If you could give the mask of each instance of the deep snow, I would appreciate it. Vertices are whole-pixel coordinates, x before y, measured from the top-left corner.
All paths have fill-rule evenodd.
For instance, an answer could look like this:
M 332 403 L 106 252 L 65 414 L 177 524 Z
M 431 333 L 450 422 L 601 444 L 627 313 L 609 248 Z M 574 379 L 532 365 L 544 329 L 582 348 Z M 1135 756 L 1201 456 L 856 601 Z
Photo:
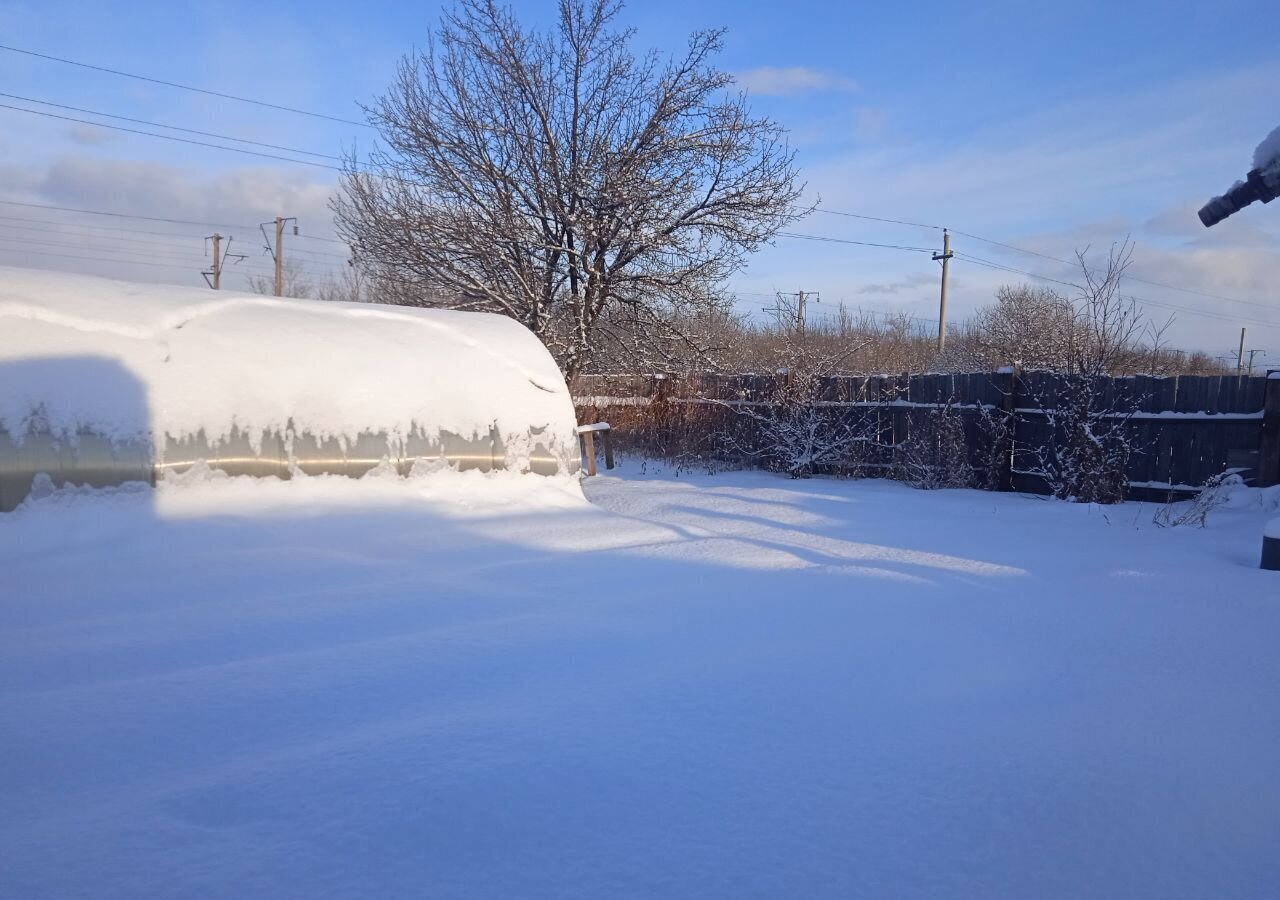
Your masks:
M 420 479 L 205 480 L 193 475 L 152 491 L 58 491 L 0 519 L 0 896 L 18 898 L 545 897 L 1254 898 L 1272 895 L 1280 881 L 1280 574 L 1257 570 L 1262 529 L 1280 497 L 1242 490 L 1201 529 L 1155 529 L 1149 504 L 1099 508 L 971 491 L 921 492 L 888 482 L 789 481 L 760 473 L 677 476 L 632 471 L 578 485 L 570 479 L 447 473 Z

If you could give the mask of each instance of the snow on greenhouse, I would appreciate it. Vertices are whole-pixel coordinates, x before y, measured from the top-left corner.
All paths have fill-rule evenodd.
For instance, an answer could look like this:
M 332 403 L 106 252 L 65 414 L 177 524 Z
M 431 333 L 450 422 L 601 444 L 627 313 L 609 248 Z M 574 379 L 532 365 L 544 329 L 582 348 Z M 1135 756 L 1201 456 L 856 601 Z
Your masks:
M 45 472 L 56 483 L 103 485 L 150 480 L 203 463 L 233 475 L 362 474 L 380 465 L 403 473 L 439 466 L 552 474 L 576 472 L 578 461 L 573 404 L 552 357 L 535 337 L 512 319 L 487 314 L 276 298 L 5 268 L 0 273 L 0 509 L 12 509 L 26 496 L 36 473 Z

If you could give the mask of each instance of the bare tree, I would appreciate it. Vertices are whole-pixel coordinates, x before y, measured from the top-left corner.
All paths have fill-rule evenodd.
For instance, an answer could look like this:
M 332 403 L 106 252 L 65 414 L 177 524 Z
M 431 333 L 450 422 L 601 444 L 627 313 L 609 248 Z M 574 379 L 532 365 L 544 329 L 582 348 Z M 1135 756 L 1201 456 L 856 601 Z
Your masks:
M 1144 339 L 1158 352 L 1164 329 L 1149 326 L 1135 300 L 1121 293 L 1121 285 L 1132 256 L 1132 244 L 1128 239 L 1110 249 L 1104 266 L 1095 269 L 1089 264 L 1087 249 L 1076 253 L 1083 281 L 1075 304 L 1068 373 L 1056 380 L 1056 391 L 1031 391 L 1031 399 L 1048 421 L 1049 440 L 1025 453 L 1033 461 L 1029 471 L 1042 477 L 1055 497 L 1083 502 L 1112 503 L 1123 501 L 1128 491 L 1127 467 L 1131 453 L 1143 451 L 1133 446 L 1130 421 L 1140 408 L 1141 399 L 1128 392 L 1107 389 L 1113 385 L 1108 376 L 1119 373 L 1136 356 L 1142 356 Z
M 967 335 L 974 350 L 982 359 L 985 369 L 1019 363 L 1030 369 L 1067 370 L 1074 347 L 1081 342 L 1080 324 L 1071 301 L 1050 289 L 1022 284 L 1000 286 L 995 303 L 980 308 L 975 315 Z
M 876 432 L 874 420 L 865 416 L 849 412 L 825 401 L 822 395 L 825 381 L 840 371 L 844 359 L 861 348 L 857 346 L 832 347 L 828 342 L 815 339 L 781 297 L 779 323 L 780 341 L 777 351 L 776 387 L 765 403 L 724 403 L 738 415 L 738 428 L 717 435 L 721 450 L 742 459 L 759 461 L 794 478 L 807 478 L 819 470 L 854 471 L 864 459 Z
M 675 338 L 674 313 L 720 303 L 716 288 L 753 251 L 799 215 L 797 173 L 780 125 L 751 115 L 743 95 L 730 93 L 732 79 L 711 62 L 722 45 L 722 31 L 695 31 L 682 55 L 664 61 L 654 51 L 638 57 L 630 50 L 632 31 L 612 28 L 622 4 L 616 0 L 560 0 L 554 27 L 545 32 L 526 28 L 494 0 L 461 0 L 423 51 L 402 59 L 389 91 L 365 111 L 386 142 L 363 163 L 352 154 L 334 207 L 339 233 L 352 244 L 362 265 L 382 281 L 406 285 L 453 308 L 497 312 L 519 319 L 548 344 L 569 376 L 583 371 L 600 346 L 602 329 L 625 321 L 631 342 Z
M 315 291 L 315 286 L 300 266 L 286 258 L 282 265 L 282 295 L 286 297 L 299 298 L 311 298 Z M 250 290 L 255 293 L 274 296 L 275 288 L 274 276 L 250 275 L 248 279 Z

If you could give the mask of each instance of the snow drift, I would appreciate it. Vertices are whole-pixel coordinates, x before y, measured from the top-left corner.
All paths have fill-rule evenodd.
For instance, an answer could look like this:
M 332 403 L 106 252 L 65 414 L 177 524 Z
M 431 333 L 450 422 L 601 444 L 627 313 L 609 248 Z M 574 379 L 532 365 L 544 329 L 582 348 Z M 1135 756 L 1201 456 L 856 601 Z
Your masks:
M 379 465 L 404 473 L 433 466 L 552 474 L 576 472 L 578 460 L 573 403 L 551 356 L 534 336 L 515 321 L 495 315 L 276 298 L 138 283 L 0 267 L 0 510 L 11 509 L 27 495 L 35 474 L 46 471 L 54 483 L 108 485 L 160 477 L 202 464 L 234 474 L 289 476 L 296 473 L 360 475 Z

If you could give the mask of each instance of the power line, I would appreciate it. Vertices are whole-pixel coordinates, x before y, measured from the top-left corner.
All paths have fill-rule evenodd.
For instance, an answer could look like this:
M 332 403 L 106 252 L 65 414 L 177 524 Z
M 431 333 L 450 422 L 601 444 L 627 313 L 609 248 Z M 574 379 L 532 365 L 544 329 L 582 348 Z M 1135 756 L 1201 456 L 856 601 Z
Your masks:
M 128 246 L 155 247 L 167 250 L 181 250 L 185 248 L 179 243 L 166 243 L 119 236 L 136 234 L 158 236 L 177 242 L 186 241 L 203 242 L 203 236 L 183 233 L 111 228 L 78 223 L 59 223 L 50 220 L 0 216 L 0 228 L 27 234 L 46 234 L 60 237 L 90 241 L 118 241 Z M 339 254 L 303 249 L 296 249 L 292 252 L 335 262 L 319 263 L 333 266 L 348 262 L 348 257 Z M 16 225 L 6 224 L 7 221 L 54 225 L 60 227 L 48 228 L 32 227 L 28 224 Z M 92 232 L 78 232 L 67 229 L 96 229 Z M 16 239 L 0 235 L 0 239 Z
M 1125 294 L 1124 297 L 1142 304 L 1184 313 L 1188 315 L 1219 321 L 1234 323 L 1242 322 L 1269 328 L 1280 328 L 1280 324 L 1264 320 L 1211 311 L 1204 311 L 1167 302 L 1155 300 L 1135 295 Z M 1002 265 L 961 253 L 959 255 L 971 262 L 991 268 L 1018 274 L 1044 281 L 1079 289 L 1080 286 L 1036 273 Z
M 0 203 L 19 207 L 89 215 L 201 227 L 222 228 L 236 230 L 257 231 L 259 226 L 241 223 L 210 222 L 128 214 L 110 211 L 66 207 L 0 199 Z M 15 221 L 28 221 L 72 227 L 101 228 L 87 223 L 68 222 L 64 223 L 49 219 L 27 219 L 0 216 Z M 337 239 L 299 233 L 298 238 L 337 244 L 348 248 L 347 242 Z M 321 251 L 300 251 L 317 256 L 326 256 L 346 262 L 346 256 L 341 254 L 326 254 Z M 197 235 L 183 235 L 176 232 L 159 232 L 134 230 L 129 233 L 148 234 L 172 234 L 179 237 L 204 237 Z M 113 230 L 130 231 L 122 228 Z
M 173 245 L 167 245 L 157 242 L 135 241 L 125 238 L 115 238 L 104 235 L 63 235 L 69 238 L 79 237 L 89 241 L 118 241 L 122 247 L 134 247 L 143 248 L 142 252 L 149 252 L 146 248 L 158 248 L 164 250 L 181 252 L 184 248 Z M 19 237 L 6 234 L 0 234 L 0 240 L 22 243 L 35 243 L 50 246 L 71 246 L 83 249 L 114 249 L 111 245 L 86 248 L 84 244 L 67 241 L 56 241 Z M 190 252 L 199 254 L 203 252 L 199 245 L 190 247 Z M 0 226 L 0 228 L 11 229 L 15 226 Z
M 339 244 L 345 247 L 349 247 L 348 242 L 340 239 L 330 238 L 304 234 L 299 234 L 295 236 L 305 240 L 311 240 Z
M 223 134 L 198 130 L 140 119 L 16 95 L 0 92 L 0 97 L 86 114 L 208 137 L 220 139 L 299 154 L 312 156 L 341 162 L 343 157 L 231 136 Z M 109 128 L 114 126 L 103 124 L 97 127 Z M 34 113 L 38 111 L 27 110 Z
M 145 229 L 133 229 L 88 223 L 63 221 L 52 219 L 0 215 L 0 222 L 12 222 L 27 223 L 23 227 L 33 231 L 46 231 L 50 233 L 66 234 L 66 229 L 82 229 L 105 232 L 111 234 L 116 233 L 146 235 L 176 238 L 202 239 L 203 235 L 173 231 L 161 231 Z M 30 224 L 49 225 L 56 226 L 51 229 L 28 228 Z M 15 226 L 0 226 L 1 227 L 17 227 Z
M 64 58 L 0 44 L 0 49 L 11 52 L 82 68 L 174 88 L 249 104 L 285 112 L 367 128 L 374 128 L 369 123 L 329 115 L 240 96 L 182 84 Z
M 1274 304 L 1261 303 L 1227 295 L 1204 291 L 1127 274 L 1126 279 L 1133 282 L 1192 295 L 1255 307 L 1270 311 L 1277 309 Z M 1009 250 L 1068 266 L 1075 266 L 1079 261 L 1073 261 L 969 232 L 952 228 L 952 233 Z M 933 230 L 943 227 L 893 218 L 874 216 L 846 211 L 818 208 L 816 212 L 858 219 L 911 226 Z
M 39 250 L 30 250 L 22 248 L 14 248 L 0 247 L 0 253 L 7 253 L 42 256 L 113 263 L 127 265 L 142 265 L 191 271 L 191 265 L 185 265 L 114 258 L 92 257 Z
M 985 243 L 991 244 L 1022 253 L 1038 257 L 1047 260 L 1070 266 L 1075 264 L 1070 261 L 1035 251 L 1030 250 L 970 233 L 953 229 L 953 233 Z
M 42 111 L 29 109 L 9 104 L 0 104 L 0 108 L 12 110 L 43 117 L 83 124 L 192 145 L 200 146 L 282 161 L 340 172 L 346 171 L 340 167 L 317 162 L 302 160 L 235 147 L 228 147 L 223 145 L 114 125 Z
M 860 241 L 823 236 L 779 231 L 778 236 L 814 241 L 854 245 L 917 252 L 932 253 L 934 248 L 928 248 Z
M 188 263 L 182 268 L 187 268 L 197 263 L 186 256 L 155 252 L 137 244 L 125 244 L 121 246 L 102 245 L 90 246 L 62 241 L 31 240 L 0 234 L 0 241 L 35 246 L 120 254 L 142 258 L 138 259 L 127 259 L 122 261 L 148 264 L 154 260 Z M 24 248 L 3 247 L 10 252 L 23 252 L 44 253 L 40 250 L 28 251 Z M 264 266 L 257 271 L 268 271 Z M 193 249 L 192 253 L 203 253 Z
M 1125 279 L 1133 282 L 1203 297 L 1255 307 L 1270 311 L 1278 308 L 1273 304 L 1266 304 L 1225 295 L 1202 291 L 1157 281 L 1126 273 Z M 986 243 L 998 246 L 1017 252 L 1037 257 L 1069 266 L 1073 266 L 1079 264 L 1061 258 L 965 232 L 955 231 L 953 232 Z
M 150 216 L 128 214 L 117 212 L 65 207 L 27 202 L 8 200 L 0 200 L 0 204 L 31 208 L 52 210 L 57 211 L 137 220 L 206 227 L 218 227 L 222 228 L 256 230 L 257 225 L 207 222 Z
M 815 208 L 815 212 L 844 217 L 886 223 L 897 224 L 931 230 L 941 230 L 943 226 L 925 224 L 897 219 L 887 218 L 831 209 Z M 960 233 L 953 229 L 953 233 Z
M 201 240 L 201 235 L 145 230 L 121 229 L 77 223 L 61 223 L 50 220 L 0 216 L 0 228 L 32 233 L 44 233 L 70 237 L 87 238 L 106 238 L 117 234 L 158 236 L 173 240 Z M 31 227 L 43 224 L 56 226 L 51 228 Z M 94 230 L 82 232 L 68 230 L 81 228 Z M 17 222 L 23 224 L 6 224 L 10 222 Z
M 1083 290 L 1081 285 L 1049 277 L 1008 266 L 978 257 L 957 250 L 955 254 L 967 261 L 989 268 L 1024 275 L 1078 290 Z

